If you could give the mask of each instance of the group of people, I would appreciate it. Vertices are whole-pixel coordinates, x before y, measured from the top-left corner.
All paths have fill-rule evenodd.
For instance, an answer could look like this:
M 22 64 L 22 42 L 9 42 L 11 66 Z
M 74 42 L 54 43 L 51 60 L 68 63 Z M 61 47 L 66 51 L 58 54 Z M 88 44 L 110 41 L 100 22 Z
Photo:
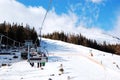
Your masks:
M 47 58 L 46 54 L 37 54 L 35 55 L 30 57 L 29 62 L 32 67 L 33 67 L 36 62 L 37 64 L 38 69 L 40 67 L 45 66 L 45 64 L 48 60 L 48 56 Z

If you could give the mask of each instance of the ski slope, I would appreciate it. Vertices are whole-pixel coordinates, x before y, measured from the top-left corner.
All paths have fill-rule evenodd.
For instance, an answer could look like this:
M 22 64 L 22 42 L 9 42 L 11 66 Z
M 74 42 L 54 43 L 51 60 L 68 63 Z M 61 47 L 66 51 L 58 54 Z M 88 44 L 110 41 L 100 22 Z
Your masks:
M 120 80 L 120 56 L 114 55 L 100 51 L 93 49 L 85 47 L 67 43 L 61 41 L 46 39 L 43 38 L 41 43 L 42 47 L 43 47 L 47 49 L 49 53 L 49 57 L 48 60 L 49 60 L 43 68 L 43 71 L 41 68 L 37 68 L 37 67 L 36 63 L 34 67 L 31 67 L 29 63 L 25 60 L 21 60 L 12 64 L 11 66 L 5 66 L 0 68 L 0 80 L 49 80 L 50 77 L 53 80 Z M 60 64 L 64 65 L 63 66 L 64 72 L 62 75 L 59 75 L 60 71 L 59 73 Z

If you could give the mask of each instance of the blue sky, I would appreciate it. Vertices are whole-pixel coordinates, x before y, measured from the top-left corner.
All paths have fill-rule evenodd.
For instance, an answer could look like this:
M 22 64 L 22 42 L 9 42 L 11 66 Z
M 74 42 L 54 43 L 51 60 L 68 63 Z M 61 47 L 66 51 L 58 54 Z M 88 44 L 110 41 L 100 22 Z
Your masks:
M 79 19 L 76 24 L 78 23 L 78 25 L 80 21 L 84 21 L 86 22 L 85 26 L 88 27 L 94 27 L 92 26 L 98 27 L 102 29 L 107 30 L 107 31 L 113 29 L 114 27 L 114 21 L 116 20 L 118 13 L 120 10 L 120 0 L 52 0 L 51 9 L 54 8 L 56 13 L 59 15 L 60 15 L 64 13 L 66 13 L 66 14 L 70 11 L 72 11 L 77 15 Z M 41 6 L 46 9 L 47 9 L 49 1 L 50 0 L 18 0 L 18 1 L 27 6 Z M 83 10 L 84 8 L 84 12 Z

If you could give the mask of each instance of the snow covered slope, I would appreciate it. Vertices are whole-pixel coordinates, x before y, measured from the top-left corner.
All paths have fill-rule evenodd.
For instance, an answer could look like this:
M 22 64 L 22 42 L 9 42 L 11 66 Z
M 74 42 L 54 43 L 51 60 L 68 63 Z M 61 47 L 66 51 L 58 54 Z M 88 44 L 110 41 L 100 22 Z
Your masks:
M 113 44 L 120 43 L 120 39 L 119 36 L 116 35 L 111 32 L 102 30 L 94 27 L 89 28 L 85 27 L 78 27 L 77 31 L 75 31 L 72 33 L 79 34 L 79 33 L 89 39 L 95 40 L 100 43 L 102 44 L 104 41 L 109 44 Z
M 95 40 L 100 43 L 103 43 L 104 41 L 109 44 L 114 44 L 119 43 L 120 45 L 120 38 L 116 37 L 118 36 L 112 35 L 110 33 L 103 31 L 99 29 L 91 28 L 81 28 L 80 31 L 81 34 L 86 37 L 86 38 Z
M 93 49 L 85 47 L 67 43 L 61 41 L 46 39 L 42 39 L 42 47 L 46 48 L 48 50 L 49 54 L 49 60 L 46 64 L 43 70 L 42 70 L 35 65 L 34 67 L 31 67 L 28 62 L 23 60 L 18 62 L 13 63 L 12 66 L 8 66 L 2 67 L 0 69 L 0 80 L 49 80 L 50 77 L 53 80 L 120 80 L 120 56 L 114 55 L 107 53 L 103 52 Z M 60 64 L 64 65 L 63 66 L 64 72 L 62 75 L 59 75 L 60 71 L 59 73 Z

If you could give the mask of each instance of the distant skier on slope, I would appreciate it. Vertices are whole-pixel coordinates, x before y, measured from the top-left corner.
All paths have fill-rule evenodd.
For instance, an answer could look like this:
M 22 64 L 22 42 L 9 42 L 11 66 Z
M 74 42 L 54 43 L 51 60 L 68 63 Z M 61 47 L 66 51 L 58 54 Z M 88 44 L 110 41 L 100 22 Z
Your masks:
M 60 66 L 59 71 L 59 75 L 63 74 L 64 72 L 63 65 L 61 63 L 60 65 L 59 68 Z

